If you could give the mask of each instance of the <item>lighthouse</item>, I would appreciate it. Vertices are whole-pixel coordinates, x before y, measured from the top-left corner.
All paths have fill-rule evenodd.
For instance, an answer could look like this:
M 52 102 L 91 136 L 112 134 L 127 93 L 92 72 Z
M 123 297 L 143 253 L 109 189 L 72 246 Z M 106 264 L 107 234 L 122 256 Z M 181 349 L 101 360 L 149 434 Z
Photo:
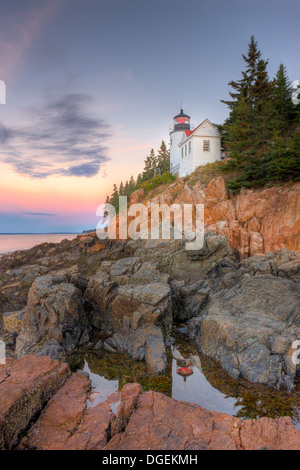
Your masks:
M 183 131 L 190 131 L 191 129 L 190 116 L 189 116 L 183 112 L 183 109 L 181 109 L 179 114 L 176 115 L 173 119 L 173 125 L 171 125 L 169 130 L 170 140 L 170 172 L 174 175 L 179 174 L 180 168 L 180 159 L 181 151 L 178 145 L 182 139 L 182 135 Z
M 171 125 L 169 130 L 170 140 L 170 172 L 174 175 L 181 177 L 189 176 L 196 168 L 221 160 L 221 136 L 216 126 L 206 119 L 196 127 L 190 123 L 190 117 L 181 110 L 174 118 L 173 125 Z

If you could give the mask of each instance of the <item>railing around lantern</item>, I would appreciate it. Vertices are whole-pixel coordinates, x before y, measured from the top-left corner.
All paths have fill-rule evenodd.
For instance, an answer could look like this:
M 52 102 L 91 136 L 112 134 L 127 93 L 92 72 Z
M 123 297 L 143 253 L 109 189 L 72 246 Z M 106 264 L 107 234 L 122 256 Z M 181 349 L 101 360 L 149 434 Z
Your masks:
M 175 128 L 176 125 L 177 129 L 178 130 L 183 130 L 181 131 L 188 130 L 193 130 L 195 129 L 195 125 L 191 124 L 177 123 L 179 124 L 174 124 L 169 127 L 169 133 L 173 132 Z

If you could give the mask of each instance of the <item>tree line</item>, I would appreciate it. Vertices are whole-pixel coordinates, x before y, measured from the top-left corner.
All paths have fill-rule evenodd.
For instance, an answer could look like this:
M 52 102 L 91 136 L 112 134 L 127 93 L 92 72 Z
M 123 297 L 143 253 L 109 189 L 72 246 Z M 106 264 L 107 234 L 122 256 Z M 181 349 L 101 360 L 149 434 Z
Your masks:
M 233 80 L 228 83 L 231 88 L 229 100 L 220 100 L 229 108 L 229 115 L 223 124 L 217 125 L 222 137 L 222 145 L 226 152 L 228 157 L 222 166 L 222 171 L 234 172 L 237 176 L 227 182 L 227 188 L 238 192 L 241 188 L 253 188 L 288 181 L 300 181 L 300 104 L 295 104 L 292 99 L 293 91 L 286 67 L 281 62 L 275 77 L 271 79 L 268 73 L 268 60 L 263 59 L 254 36 L 252 34 L 248 47 L 248 53 L 242 55 L 245 65 L 240 80 Z M 156 184 L 171 182 L 173 177 L 169 174 L 170 162 L 170 152 L 163 140 L 160 147 L 156 154 L 152 148 L 144 163 L 144 168 L 141 174 L 136 179 L 132 176 L 129 181 L 121 182 L 119 187 L 114 183 L 112 195 L 107 197 L 106 202 L 112 203 L 118 213 L 119 205 L 119 195 L 125 195 L 129 198 L 133 192 L 141 187 L 152 189 Z M 164 178 L 154 177 L 157 167 Z M 144 185 L 149 182 L 148 186 Z
M 300 105 L 292 102 L 293 91 L 286 67 L 281 63 L 274 78 L 270 79 L 267 71 L 268 61 L 263 59 L 254 36 L 252 36 L 248 48 L 248 54 L 243 56 L 245 67 L 240 80 L 230 82 L 230 100 L 220 100 L 229 107 L 229 116 L 219 128 L 221 132 L 223 145 L 228 153 L 228 157 L 223 168 L 225 172 L 237 169 L 239 175 L 228 183 L 228 188 L 236 191 L 243 187 L 257 187 L 289 180 L 296 181 L 300 179 Z
M 129 202 L 132 193 L 143 186 L 147 182 L 153 180 L 156 171 L 157 173 L 162 175 L 168 173 L 170 168 L 170 151 L 167 147 L 166 143 L 163 140 L 159 149 L 155 154 L 154 148 L 151 149 L 149 154 L 144 161 L 144 170 L 138 175 L 136 179 L 132 176 L 131 176 L 130 180 L 125 182 L 121 181 L 119 188 L 115 183 L 113 186 L 113 191 L 111 195 L 106 197 L 106 203 L 112 204 L 118 214 L 119 208 L 119 196 L 127 196 Z

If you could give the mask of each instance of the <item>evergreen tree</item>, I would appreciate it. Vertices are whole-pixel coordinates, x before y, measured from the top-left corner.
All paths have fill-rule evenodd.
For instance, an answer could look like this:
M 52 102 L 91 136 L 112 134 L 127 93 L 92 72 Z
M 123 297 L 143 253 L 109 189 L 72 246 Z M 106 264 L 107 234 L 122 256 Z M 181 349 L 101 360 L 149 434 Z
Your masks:
M 157 167 L 160 168 L 161 174 L 165 172 L 170 170 L 170 151 L 168 150 L 166 145 L 164 141 L 162 141 L 160 148 L 158 151 L 157 156 Z
M 231 100 L 221 100 L 221 102 L 227 105 L 230 111 L 229 116 L 225 121 L 221 128 L 222 134 L 222 144 L 227 150 L 231 150 L 231 143 L 235 140 L 234 129 L 238 131 L 237 126 L 241 119 L 240 112 L 245 113 L 245 107 L 249 106 L 249 114 L 253 105 L 254 99 L 254 87 L 257 79 L 258 67 L 258 63 L 261 57 L 261 51 L 258 49 L 257 42 L 252 34 L 248 46 L 248 56 L 242 54 L 245 64 L 245 69 L 242 73 L 242 78 L 236 81 L 232 80 L 228 84 L 233 90 L 229 92 Z
M 119 192 L 116 184 L 114 184 L 113 188 L 113 192 L 110 199 L 110 205 L 111 203 L 114 207 L 116 211 L 117 214 L 119 210 Z
M 136 184 L 133 176 L 132 175 L 129 181 L 130 182 L 126 181 L 124 188 L 124 195 L 126 195 L 128 199 L 128 203 L 129 203 L 130 197 L 133 192 L 137 189 L 136 186 Z
M 129 192 L 129 184 L 127 179 L 124 187 L 124 196 L 125 194 L 128 198 Z
M 274 83 L 269 80 L 267 69 L 268 61 L 260 59 L 257 64 L 257 75 L 253 87 L 253 102 L 252 106 L 254 119 L 253 122 L 253 138 L 251 144 L 255 150 L 258 158 L 263 156 L 271 147 L 276 125 L 275 113 L 272 99 L 274 88 Z
M 241 169 L 241 170 L 247 166 L 254 153 L 252 148 L 253 134 L 254 113 L 252 109 L 247 103 L 243 96 L 239 101 L 233 112 L 234 114 L 234 119 L 226 125 L 226 144 L 230 150 L 230 158 L 226 165 L 226 169 L 229 169 L 237 167 Z
M 243 186 L 258 186 L 264 184 L 268 179 L 267 168 L 273 144 L 273 140 L 276 127 L 275 113 L 273 104 L 274 82 L 269 80 L 267 69 L 268 62 L 262 59 L 255 40 L 252 35 L 248 50 L 248 56 L 243 55 L 246 66 L 246 70 L 242 72 L 242 80 L 230 83 L 236 92 L 230 94 L 236 101 L 227 103 L 230 110 L 230 115 L 223 127 L 225 144 L 229 152 L 230 158 L 225 166 L 225 170 L 234 167 L 240 169 L 240 176 L 227 184 L 230 189 L 237 190 Z
M 145 159 L 145 163 L 144 170 L 142 176 L 142 181 L 146 181 L 154 177 L 154 171 L 157 166 L 157 159 L 155 155 L 154 149 L 152 148 L 150 152 L 150 155 Z
M 296 107 L 292 101 L 292 97 L 293 89 L 292 91 L 291 83 L 288 77 L 286 67 L 281 63 L 276 75 L 275 81 L 275 85 L 273 94 L 273 98 L 274 110 L 276 114 L 276 126 L 280 135 L 284 135 L 287 131 L 296 117 Z
M 300 181 L 300 129 L 294 133 L 292 137 L 285 138 L 281 137 L 276 138 L 274 142 L 273 150 L 270 157 L 267 168 L 268 172 L 269 180 L 274 181 L 284 181 L 289 180 L 296 181 Z
M 120 197 L 122 195 L 124 195 L 124 185 L 122 181 L 121 182 L 119 188 L 119 193 Z
M 138 174 L 136 185 L 138 186 L 142 183 L 143 179 L 142 178 L 142 174 Z
M 136 184 L 135 180 L 133 176 L 131 176 L 129 182 L 128 189 L 129 187 L 129 195 L 131 195 L 136 189 Z
M 257 64 L 261 57 L 261 52 L 259 49 L 258 51 L 257 42 L 252 34 L 248 48 L 248 54 L 247 56 L 243 54 L 242 56 L 246 65 L 246 69 L 242 73 L 242 79 L 235 81 L 230 81 L 228 85 L 232 87 L 234 91 L 230 91 L 229 94 L 232 100 L 220 100 L 225 104 L 232 110 L 237 106 L 241 98 L 244 98 L 247 104 L 251 105 L 253 98 L 253 86 L 256 80 L 257 76 Z

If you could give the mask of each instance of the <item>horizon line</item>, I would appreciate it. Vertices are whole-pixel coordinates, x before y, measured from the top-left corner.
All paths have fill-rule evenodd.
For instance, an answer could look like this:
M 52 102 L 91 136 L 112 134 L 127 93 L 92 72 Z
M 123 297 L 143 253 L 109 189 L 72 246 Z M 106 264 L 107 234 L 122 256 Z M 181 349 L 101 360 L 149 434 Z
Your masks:
M 53 234 L 64 235 L 70 234 L 70 235 L 82 233 L 82 232 L 78 231 L 76 232 L 12 232 L 0 233 L 0 235 L 49 235 Z

